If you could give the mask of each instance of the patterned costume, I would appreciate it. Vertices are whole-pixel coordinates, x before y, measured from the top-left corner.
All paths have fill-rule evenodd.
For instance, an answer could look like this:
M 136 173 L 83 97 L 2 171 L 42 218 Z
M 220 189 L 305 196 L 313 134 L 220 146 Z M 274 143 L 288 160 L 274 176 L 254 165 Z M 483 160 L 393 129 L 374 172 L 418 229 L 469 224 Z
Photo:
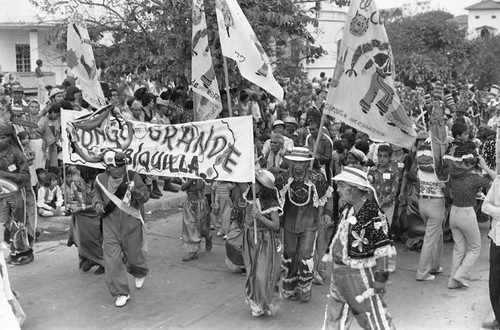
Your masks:
M 334 261 L 334 269 L 331 280 L 330 295 L 326 311 L 324 329 L 349 329 L 354 315 L 362 329 L 394 329 L 390 316 L 386 310 L 386 306 L 380 293 L 368 293 L 372 288 L 376 278 L 376 271 L 386 273 L 388 264 L 387 259 L 396 253 L 388 234 L 388 221 L 377 205 L 368 199 L 356 214 L 353 207 L 347 207 L 342 213 L 337 231 L 330 245 L 329 253 L 325 256 L 324 261 Z
M 323 207 L 329 200 L 331 203 L 332 189 L 327 183 L 323 175 L 319 173 L 312 172 L 303 180 L 298 180 L 284 175 L 276 177 L 276 186 L 280 193 L 281 202 L 283 207 L 284 247 L 283 265 L 285 273 L 283 281 L 283 291 L 285 298 L 289 298 L 299 293 L 308 293 L 311 289 L 313 277 L 314 264 L 313 257 L 316 233 L 320 216 L 319 207 Z M 331 217 L 331 207 L 325 207 L 325 213 Z

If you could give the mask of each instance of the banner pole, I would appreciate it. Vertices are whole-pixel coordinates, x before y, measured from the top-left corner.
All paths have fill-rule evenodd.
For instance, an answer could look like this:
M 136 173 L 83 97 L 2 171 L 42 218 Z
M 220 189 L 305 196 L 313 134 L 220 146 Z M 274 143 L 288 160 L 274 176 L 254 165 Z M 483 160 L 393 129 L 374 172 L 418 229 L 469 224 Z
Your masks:
M 498 125 L 496 131 L 497 129 L 496 140 L 496 167 L 497 175 L 500 175 L 500 125 Z
M 65 213 L 67 210 L 67 192 L 66 175 L 66 168 L 64 162 L 63 163 L 63 193 L 64 205 Z
M 310 161 L 310 170 L 312 170 L 316 154 L 319 146 L 319 142 L 322 134 L 323 134 L 323 128 L 325 120 L 325 113 L 323 112 L 318 129 L 318 135 L 317 135 L 313 151 L 311 163 Z
M 255 182 L 256 181 L 252 182 L 252 187 L 253 205 L 253 209 L 255 210 L 257 208 L 256 201 Z M 258 242 L 257 239 L 257 221 L 254 216 L 253 220 L 254 234 L 254 242 L 255 246 Z
M 225 56 L 221 56 L 223 57 L 223 64 L 225 76 L 225 87 L 227 99 L 229 114 L 230 117 L 234 116 L 233 115 L 231 100 L 230 92 L 229 79 L 227 63 L 227 60 Z

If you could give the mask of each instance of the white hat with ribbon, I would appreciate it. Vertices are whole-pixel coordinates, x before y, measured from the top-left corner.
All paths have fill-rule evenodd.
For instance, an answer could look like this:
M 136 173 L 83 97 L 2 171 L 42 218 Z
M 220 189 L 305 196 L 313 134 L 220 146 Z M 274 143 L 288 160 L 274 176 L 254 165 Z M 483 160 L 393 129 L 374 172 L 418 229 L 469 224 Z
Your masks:
M 356 187 L 361 190 L 370 191 L 372 192 L 378 205 L 378 199 L 377 194 L 374 188 L 369 181 L 366 173 L 359 169 L 352 167 L 347 166 L 343 168 L 341 173 L 332 178 L 336 181 L 344 182 L 348 184 Z

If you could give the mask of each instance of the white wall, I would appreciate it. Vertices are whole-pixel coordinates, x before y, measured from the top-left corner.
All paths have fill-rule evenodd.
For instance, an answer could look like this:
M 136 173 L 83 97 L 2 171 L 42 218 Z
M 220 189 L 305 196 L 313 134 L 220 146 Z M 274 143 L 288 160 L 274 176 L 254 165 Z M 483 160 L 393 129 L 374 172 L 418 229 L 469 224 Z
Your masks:
M 322 5 L 322 9 L 319 13 L 318 20 L 318 28 L 310 28 L 311 33 L 315 38 L 315 44 L 320 45 L 329 53 L 313 63 L 305 65 L 310 79 L 319 76 L 321 72 L 325 72 L 327 77 L 332 77 L 336 62 L 337 56 L 337 43 L 342 37 L 342 31 L 345 24 L 347 7 L 340 9 L 334 5 L 323 2 Z
M 481 36 L 476 32 L 476 28 L 484 26 L 490 26 L 498 29 L 494 32 L 499 33 L 500 31 L 500 12 L 499 8 L 494 10 L 470 10 L 468 14 L 468 37 L 471 39 Z M 496 18 L 492 18 L 492 16 L 496 16 Z M 477 15 L 480 18 L 476 18 Z
M 42 68 L 44 72 L 50 72 L 54 73 L 54 78 L 49 78 L 48 83 L 52 84 L 56 83 L 59 84 L 63 81 L 65 77 L 64 73 L 65 65 L 62 61 L 61 54 L 54 46 L 47 43 L 48 31 L 38 30 L 37 37 L 33 38 L 30 43 L 30 34 L 29 30 L 22 28 L 15 29 L 0 29 L 0 71 L 5 72 L 16 72 L 16 63 L 15 44 L 30 44 L 31 56 L 37 58 L 32 58 L 31 72 L 34 72 L 35 68 L 34 64 L 37 59 L 41 59 L 44 64 Z M 28 84 L 24 87 L 29 88 L 36 87 L 35 79 L 23 79 L 23 84 Z M 26 74 L 22 74 L 23 77 L 29 76 Z M 38 38 L 38 43 L 34 42 Z

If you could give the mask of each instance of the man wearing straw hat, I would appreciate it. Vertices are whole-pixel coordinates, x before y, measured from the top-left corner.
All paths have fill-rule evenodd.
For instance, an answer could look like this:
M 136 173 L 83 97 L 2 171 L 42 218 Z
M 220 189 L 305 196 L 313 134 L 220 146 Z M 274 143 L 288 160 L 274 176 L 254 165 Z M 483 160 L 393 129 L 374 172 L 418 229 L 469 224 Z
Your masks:
M 323 260 L 334 264 L 328 301 L 325 317 L 324 329 L 349 329 L 354 316 L 362 329 L 394 329 L 391 318 L 387 312 L 383 297 L 385 290 L 385 285 L 389 276 L 389 259 L 396 253 L 388 234 L 389 228 L 387 220 L 379 207 L 376 191 L 369 182 L 366 173 L 354 167 L 345 167 L 341 173 L 332 179 L 337 182 L 337 190 L 341 200 L 345 201 L 347 206 L 340 216 L 340 220 L 335 235 Z M 375 198 L 369 198 L 371 193 Z
M 310 159 L 308 148 L 294 147 L 290 155 L 284 157 L 290 161 L 290 174 L 278 176 L 276 184 L 280 193 L 281 202 L 283 206 L 284 248 L 283 265 L 286 273 L 283 280 L 283 291 L 285 298 L 296 300 L 300 299 L 304 302 L 308 302 L 311 298 L 311 290 L 313 278 L 314 264 L 313 258 L 316 235 L 320 220 L 323 226 L 330 224 L 332 215 L 332 190 L 321 173 L 309 172 Z
M 143 254 L 145 248 L 143 216 L 143 205 L 149 198 L 148 190 L 139 175 L 126 169 L 127 156 L 122 151 L 109 150 L 104 155 L 104 162 L 107 171 L 97 176 L 95 184 L 93 202 L 94 208 L 102 219 L 103 241 L 104 265 L 106 270 L 105 275 L 106 284 L 112 296 L 116 298 L 115 306 L 120 307 L 125 305 L 131 296 L 127 276 L 127 272 L 134 276 L 136 289 L 140 289 L 149 270 Z

